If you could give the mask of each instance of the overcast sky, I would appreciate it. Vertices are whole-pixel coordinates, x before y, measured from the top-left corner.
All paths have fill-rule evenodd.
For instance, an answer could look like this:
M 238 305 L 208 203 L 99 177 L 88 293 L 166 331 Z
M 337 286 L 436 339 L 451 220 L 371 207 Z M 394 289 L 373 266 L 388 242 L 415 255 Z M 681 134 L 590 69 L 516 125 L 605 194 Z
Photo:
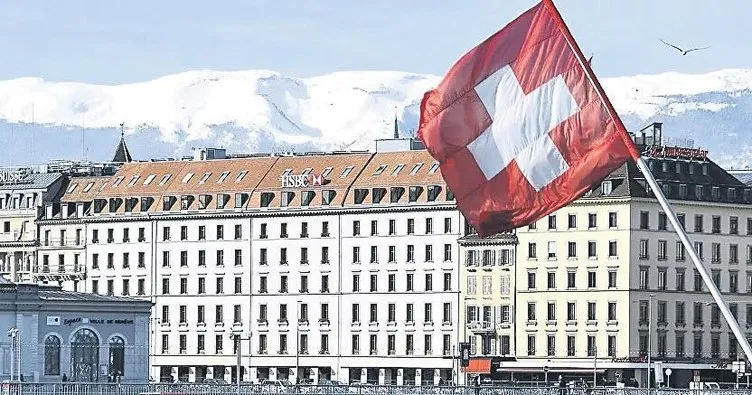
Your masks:
M 7 0 L 0 3 L 3 22 L 0 26 L 0 79 L 28 76 L 109 84 L 140 81 L 182 71 L 200 69 L 270 69 L 298 77 L 323 74 L 340 70 L 386 69 L 421 73 L 442 74 L 460 55 L 534 4 L 533 0 L 225 0 L 71 0 L 61 1 L 31 0 Z M 558 0 L 557 4 L 585 53 L 595 52 L 594 69 L 602 77 L 669 71 L 702 72 L 732 67 L 749 67 L 752 63 L 748 32 L 752 2 L 740 0 L 713 2 L 705 0 Z M 710 50 L 683 57 L 659 43 L 659 37 L 686 46 L 713 45 Z

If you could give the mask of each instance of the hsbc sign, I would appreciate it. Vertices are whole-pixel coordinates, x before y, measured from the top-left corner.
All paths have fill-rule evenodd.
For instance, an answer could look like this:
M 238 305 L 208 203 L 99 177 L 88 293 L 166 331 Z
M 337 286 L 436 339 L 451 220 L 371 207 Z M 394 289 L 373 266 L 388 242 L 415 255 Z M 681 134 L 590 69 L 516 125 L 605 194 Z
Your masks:
M 321 186 L 325 184 L 327 180 L 324 179 L 322 175 L 306 174 L 292 175 L 288 174 L 281 177 L 281 188 L 303 188 L 317 186 Z

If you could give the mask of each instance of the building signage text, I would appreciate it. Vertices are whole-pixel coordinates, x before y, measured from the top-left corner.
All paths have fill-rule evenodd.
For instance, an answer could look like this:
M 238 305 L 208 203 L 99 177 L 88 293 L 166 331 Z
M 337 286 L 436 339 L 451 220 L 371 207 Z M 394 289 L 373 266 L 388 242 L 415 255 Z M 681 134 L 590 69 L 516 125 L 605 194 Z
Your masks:
M 11 184 L 17 184 L 28 183 L 32 181 L 28 179 L 29 171 L 26 169 L 0 169 L 0 185 Z
M 695 148 L 674 147 L 666 146 L 652 146 L 647 149 L 647 155 L 651 157 L 655 157 L 683 159 L 687 159 L 706 160 L 708 151 Z
M 89 324 L 112 325 L 119 325 L 132 324 L 135 322 L 131 319 L 101 319 L 78 317 L 61 319 L 59 316 L 52 317 L 47 317 L 47 326 L 58 326 L 62 324 L 64 326 L 72 326 L 78 324 Z
M 303 188 L 317 186 L 321 186 L 327 183 L 327 182 L 322 175 L 306 174 L 297 174 L 299 175 L 286 174 L 281 177 L 281 188 Z

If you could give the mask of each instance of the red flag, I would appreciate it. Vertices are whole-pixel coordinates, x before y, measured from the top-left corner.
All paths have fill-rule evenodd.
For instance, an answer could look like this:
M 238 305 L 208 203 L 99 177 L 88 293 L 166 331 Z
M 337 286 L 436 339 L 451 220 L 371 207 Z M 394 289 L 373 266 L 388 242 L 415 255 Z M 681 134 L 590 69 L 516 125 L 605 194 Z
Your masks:
M 443 177 L 457 199 L 457 206 L 480 235 L 484 236 L 526 225 L 572 202 L 626 161 L 640 156 L 551 0 L 544 0 L 463 56 L 448 72 L 437 88 L 426 93 L 421 104 L 421 115 L 418 134 L 433 157 L 439 161 Z

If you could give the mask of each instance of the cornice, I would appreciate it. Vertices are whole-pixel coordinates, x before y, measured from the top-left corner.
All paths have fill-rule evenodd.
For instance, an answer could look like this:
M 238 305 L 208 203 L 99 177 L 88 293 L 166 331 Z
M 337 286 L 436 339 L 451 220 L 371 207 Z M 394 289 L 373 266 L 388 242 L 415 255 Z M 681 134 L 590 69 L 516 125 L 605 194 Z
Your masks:
M 121 214 L 86 217 L 74 220 L 68 219 L 57 219 L 41 220 L 36 223 L 40 225 L 49 225 L 91 223 L 132 222 L 137 222 L 157 220 L 178 220 L 187 219 L 194 220 L 228 218 L 258 218 L 304 216 L 339 215 L 402 212 L 455 211 L 457 206 L 453 204 L 438 204 L 434 205 L 420 204 L 407 204 L 397 206 L 393 205 L 354 207 L 351 206 L 321 209 L 281 209 L 257 210 L 244 210 L 217 212 L 195 211 L 126 215 Z

